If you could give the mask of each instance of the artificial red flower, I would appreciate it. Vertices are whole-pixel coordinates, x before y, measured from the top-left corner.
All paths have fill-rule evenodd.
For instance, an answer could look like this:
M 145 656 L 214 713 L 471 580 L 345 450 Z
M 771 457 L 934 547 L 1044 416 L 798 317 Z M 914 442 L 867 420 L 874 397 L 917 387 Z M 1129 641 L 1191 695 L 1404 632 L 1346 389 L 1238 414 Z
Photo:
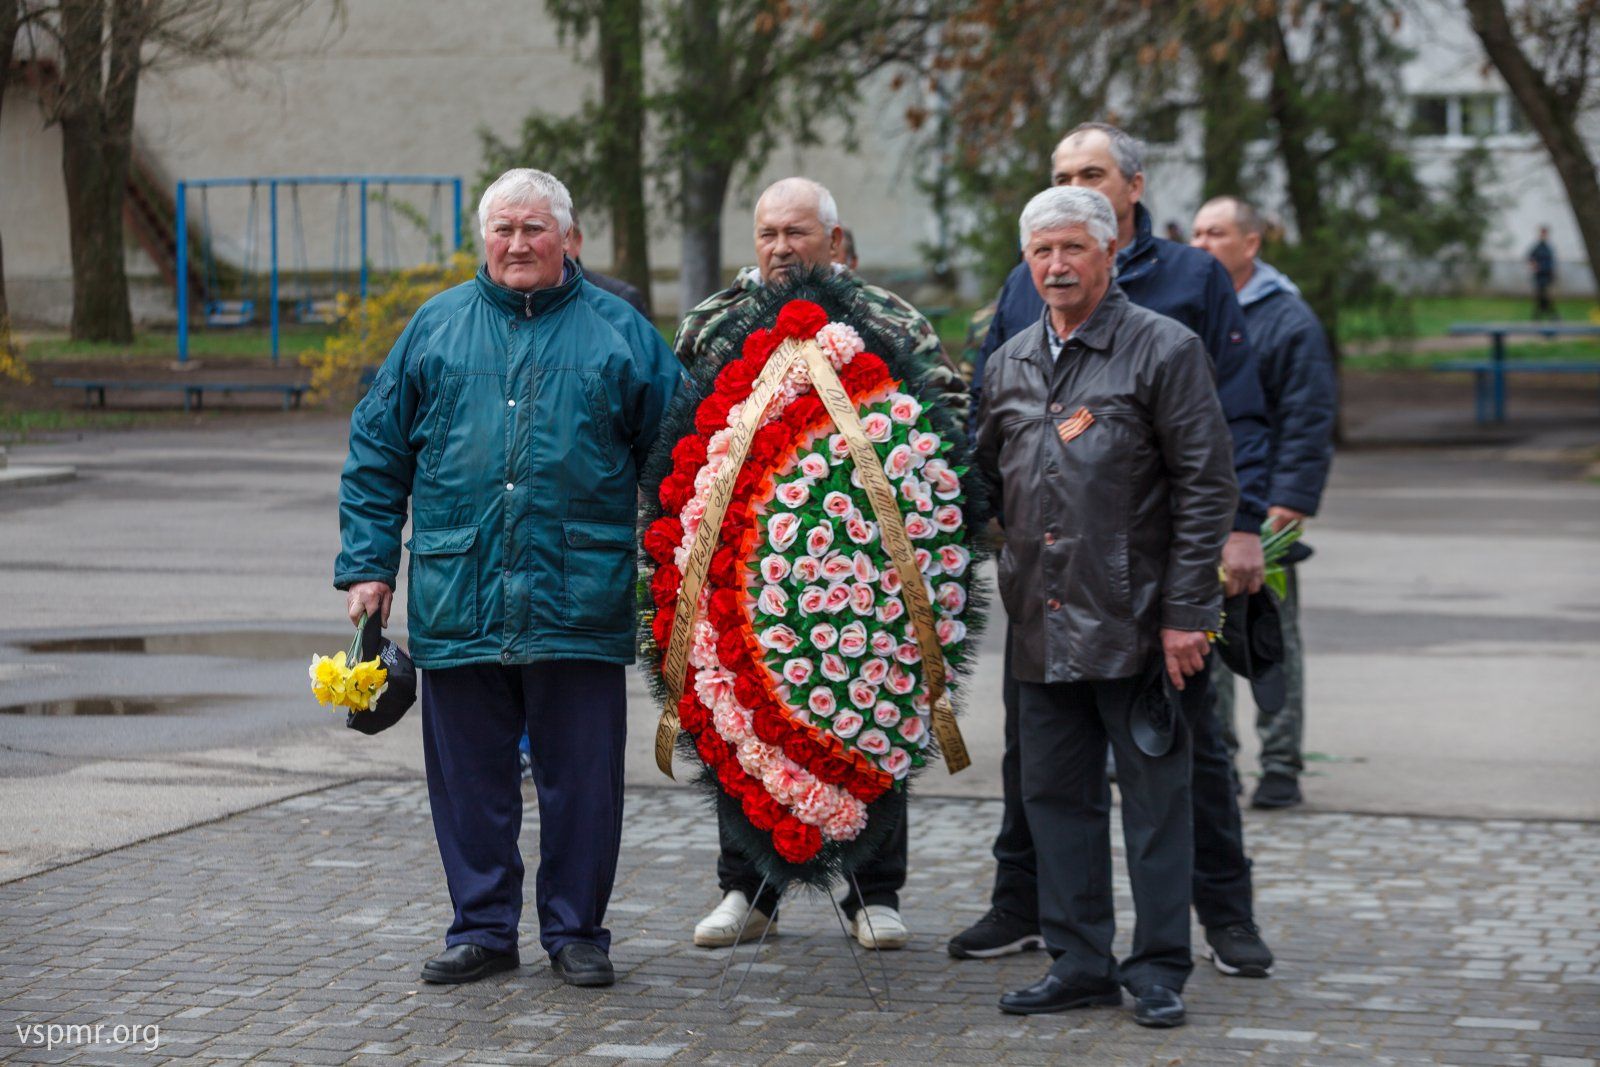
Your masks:
M 784 816 L 784 809 L 772 796 L 763 790 L 749 799 L 742 806 L 747 816 L 755 828 L 764 832 L 770 832 Z
M 794 431 L 801 431 L 807 429 L 820 419 L 824 413 L 823 405 L 815 393 L 809 393 L 799 397 L 785 409 L 782 421 Z
M 686 682 L 685 695 L 679 700 L 678 713 L 680 726 L 692 734 L 699 735 L 709 727 L 709 715 L 690 685 Z
M 812 338 L 828 321 L 827 313 L 815 303 L 803 300 L 792 300 L 785 305 L 778 315 L 773 331 L 779 338 L 802 340 Z
M 781 339 L 766 328 L 759 328 L 748 334 L 742 346 L 742 353 L 745 358 L 754 362 L 758 373 Z
M 792 816 L 784 816 L 771 831 L 776 852 L 790 863 L 805 863 L 821 850 L 822 840 L 820 832 L 817 828 L 801 822 Z
M 672 608 L 677 600 L 682 579 L 682 575 L 672 563 L 662 563 L 651 580 L 651 592 L 653 600 L 658 608 Z
M 664 655 L 669 643 L 674 619 L 674 611 L 670 609 L 664 609 L 658 611 L 651 623 L 652 632 L 656 643 Z
M 643 544 L 646 551 L 659 565 L 669 563 L 674 559 L 675 551 L 682 542 L 684 531 L 681 523 L 676 517 L 668 516 L 656 520 L 647 528 L 643 538 Z
M 730 409 L 734 402 L 727 394 L 714 393 L 701 403 L 695 415 L 695 425 L 697 430 L 708 437 L 726 428 Z
M 738 400 L 742 400 L 749 394 L 752 384 L 761 371 L 761 364 L 745 359 L 735 359 L 723 367 L 716 379 L 716 390 L 729 394 Z
M 663 478 L 658 495 L 663 508 L 672 513 L 679 513 L 692 497 L 694 490 L 692 478 L 685 478 L 676 473 Z
M 736 675 L 734 685 L 734 695 L 740 704 L 758 715 L 769 708 L 769 696 L 764 684 L 749 671 L 743 671 Z
M 780 745 L 790 732 L 790 722 L 769 704 L 757 707 L 752 717 L 754 731 L 759 739 L 767 744 Z
M 738 586 L 739 557 L 732 547 L 724 546 L 713 555 L 708 572 L 711 580 L 715 585 L 730 589 Z
M 695 434 L 690 434 L 679 440 L 672 450 L 672 456 L 675 466 L 696 469 L 705 463 L 707 456 L 706 439 Z
M 714 586 L 708 606 L 707 614 L 711 622 L 725 634 L 734 631 L 744 620 L 740 595 L 734 588 L 726 586 Z
M 742 673 L 754 666 L 745 639 L 738 629 L 728 629 L 721 632 L 718 639 L 717 650 L 718 660 L 723 668 L 736 674 Z
M 712 730 L 704 730 L 695 737 L 696 748 L 703 761 L 714 770 L 729 759 L 725 741 Z

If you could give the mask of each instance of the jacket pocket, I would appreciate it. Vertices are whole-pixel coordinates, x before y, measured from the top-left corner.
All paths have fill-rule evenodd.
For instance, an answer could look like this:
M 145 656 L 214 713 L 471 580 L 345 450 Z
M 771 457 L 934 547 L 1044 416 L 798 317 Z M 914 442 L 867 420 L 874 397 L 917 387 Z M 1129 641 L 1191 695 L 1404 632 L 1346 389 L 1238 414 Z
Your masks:
M 415 531 L 407 546 L 411 552 L 409 595 L 412 615 L 423 634 L 435 638 L 472 636 L 477 626 L 478 577 L 477 526 L 472 525 L 441 529 Z
M 564 623 L 571 628 L 615 633 L 629 629 L 633 610 L 636 569 L 634 550 L 634 530 L 631 524 L 585 520 L 563 521 Z

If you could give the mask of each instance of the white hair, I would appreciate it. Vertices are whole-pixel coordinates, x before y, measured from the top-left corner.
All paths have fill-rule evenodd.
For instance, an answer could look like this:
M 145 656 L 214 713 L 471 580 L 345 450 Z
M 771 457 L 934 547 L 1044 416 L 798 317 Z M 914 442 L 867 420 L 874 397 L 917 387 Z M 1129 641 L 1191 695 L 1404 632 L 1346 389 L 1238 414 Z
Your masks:
M 1081 225 L 1105 248 L 1118 236 L 1118 226 L 1114 210 L 1109 200 L 1097 190 L 1072 186 L 1059 186 L 1047 189 L 1033 197 L 1024 208 L 1019 220 L 1020 244 L 1025 248 L 1034 233 Z
M 782 195 L 791 194 L 798 188 L 804 188 L 816 197 L 818 221 L 825 230 L 830 232 L 841 225 L 839 213 L 835 199 L 829 190 L 820 183 L 808 178 L 800 177 L 790 177 L 774 182 L 765 189 L 757 201 L 757 205 L 770 194 L 778 193 Z
M 515 168 L 504 173 L 486 188 L 477 207 L 481 233 L 486 235 L 490 211 L 497 205 L 525 205 L 544 203 L 555 218 L 562 234 L 566 235 L 572 230 L 574 213 L 571 196 L 564 184 L 551 174 L 531 168 Z

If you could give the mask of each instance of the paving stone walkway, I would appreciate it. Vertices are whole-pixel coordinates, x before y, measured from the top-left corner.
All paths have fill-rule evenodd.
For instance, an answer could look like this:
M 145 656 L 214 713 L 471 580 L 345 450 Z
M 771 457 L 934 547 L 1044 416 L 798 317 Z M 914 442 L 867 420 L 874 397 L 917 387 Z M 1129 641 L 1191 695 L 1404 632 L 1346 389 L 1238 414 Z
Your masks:
M 1175 1032 L 1139 1029 L 1124 1007 L 1020 1019 L 998 1013 L 996 996 L 1041 974 L 1043 955 L 961 963 L 945 956 L 944 939 L 982 912 L 992 868 L 986 850 L 1000 812 L 995 801 L 918 799 L 905 913 L 915 936 L 908 950 L 883 955 L 894 994 L 891 1011 L 871 1010 L 832 912 L 821 898 L 791 903 L 738 1000 L 719 1005 L 717 987 L 724 955 L 690 946 L 691 925 L 714 901 L 715 838 L 701 801 L 686 789 L 636 789 L 630 794 L 621 869 L 610 915 L 621 982 L 606 992 L 572 990 L 553 979 L 529 929 L 522 970 L 462 988 L 419 984 L 418 964 L 439 949 L 449 910 L 421 782 L 366 782 L 310 794 L 0 886 L 0 1062 L 379 1064 L 601 1062 L 751 1064 L 1355 1064 L 1434 1063 L 1595 1067 L 1600 1041 L 1600 825 L 1568 823 L 1482 822 L 1319 814 L 1248 816 L 1261 922 L 1280 960 L 1270 980 L 1225 979 L 1201 963 L 1187 989 L 1191 1024 Z M 43 1049 L 36 1038 L 47 1025 L 103 1025 L 102 1038 Z M 159 1048 L 112 1043 L 118 1027 L 159 1027 Z M 1119 874 L 1119 926 L 1126 939 L 1130 905 Z M 536 819 L 527 819 L 524 854 L 536 854 Z

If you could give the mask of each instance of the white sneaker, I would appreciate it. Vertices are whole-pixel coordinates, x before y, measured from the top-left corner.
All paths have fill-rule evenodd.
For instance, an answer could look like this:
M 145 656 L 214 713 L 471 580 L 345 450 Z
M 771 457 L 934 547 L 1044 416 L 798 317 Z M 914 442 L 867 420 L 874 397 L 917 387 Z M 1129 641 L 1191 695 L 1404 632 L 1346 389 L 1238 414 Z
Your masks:
M 865 949 L 890 950 L 903 948 L 909 942 L 909 932 L 896 908 L 882 905 L 868 905 L 858 910 L 851 923 L 850 933 Z
M 693 939 L 695 945 L 709 948 L 733 946 L 738 943 L 757 939 L 770 929 L 775 931 L 776 921 L 760 910 L 751 907 L 749 900 L 743 892 L 735 890 L 727 893 L 719 905 L 696 926 Z

